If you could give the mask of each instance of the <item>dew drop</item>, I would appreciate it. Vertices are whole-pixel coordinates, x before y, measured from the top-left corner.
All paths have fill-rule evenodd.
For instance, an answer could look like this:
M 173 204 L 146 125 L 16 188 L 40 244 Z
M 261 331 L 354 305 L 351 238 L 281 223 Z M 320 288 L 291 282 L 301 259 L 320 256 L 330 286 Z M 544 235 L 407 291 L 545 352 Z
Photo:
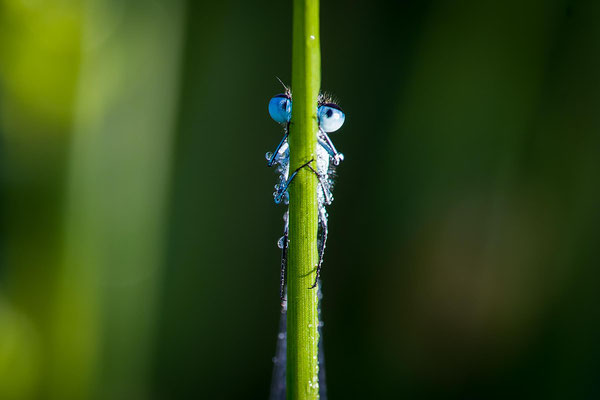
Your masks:
M 278 248 L 283 249 L 284 245 L 285 236 L 281 236 L 277 242 L 277 244 Z
M 265 158 L 268 160 L 270 160 L 272 158 L 273 154 L 272 152 L 268 152 L 265 154 Z
M 344 155 L 341 153 L 338 154 L 338 155 L 333 158 L 334 165 L 336 165 L 336 166 L 340 164 L 340 162 L 344 160 Z

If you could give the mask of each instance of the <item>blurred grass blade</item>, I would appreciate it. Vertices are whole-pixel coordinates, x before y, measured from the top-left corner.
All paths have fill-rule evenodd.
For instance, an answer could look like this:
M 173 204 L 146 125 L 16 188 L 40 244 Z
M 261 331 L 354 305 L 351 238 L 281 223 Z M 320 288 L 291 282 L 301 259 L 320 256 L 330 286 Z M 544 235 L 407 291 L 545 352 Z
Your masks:
M 134 399 L 147 397 L 147 376 L 154 333 L 155 310 L 163 257 L 164 223 L 176 103 L 184 5 L 183 1 L 112 1 L 90 0 L 86 4 L 82 67 L 78 97 L 75 129 L 70 166 L 67 225 L 67 269 L 88 271 L 98 291 L 102 313 L 103 348 L 101 386 L 98 391 L 100 398 L 125 398 Z M 73 338 L 65 337 L 64 347 Z
M 87 398 L 90 393 L 95 367 L 94 353 L 96 349 L 94 295 L 85 279 L 77 272 L 67 271 L 62 264 L 65 158 L 72 128 L 73 108 L 79 68 L 82 23 L 80 1 L 58 1 L 30 2 L 7 0 L 0 2 L 0 133 L 1 205 L 0 294 L 0 398 L 4 400 L 49 398 L 72 399 Z M 55 347 L 56 339 L 64 346 Z M 58 365 L 70 367 L 58 369 Z

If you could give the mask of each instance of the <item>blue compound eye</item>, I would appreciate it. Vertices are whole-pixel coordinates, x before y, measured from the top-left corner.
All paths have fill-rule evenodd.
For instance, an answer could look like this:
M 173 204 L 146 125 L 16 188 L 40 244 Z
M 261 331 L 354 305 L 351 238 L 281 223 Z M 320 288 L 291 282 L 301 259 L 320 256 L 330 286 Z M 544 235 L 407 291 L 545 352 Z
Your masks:
M 269 102 L 268 109 L 270 115 L 272 119 L 279 123 L 286 123 L 290 121 L 291 117 L 291 113 L 292 105 L 291 98 L 286 94 L 278 94 L 272 98 Z
M 318 119 L 320 128 L 325 132 L 333 132 L 341 128 L 345 120 L 345 115 L 339 106 L 333 103 L 326 103 L 319 106 L 317 112 Z

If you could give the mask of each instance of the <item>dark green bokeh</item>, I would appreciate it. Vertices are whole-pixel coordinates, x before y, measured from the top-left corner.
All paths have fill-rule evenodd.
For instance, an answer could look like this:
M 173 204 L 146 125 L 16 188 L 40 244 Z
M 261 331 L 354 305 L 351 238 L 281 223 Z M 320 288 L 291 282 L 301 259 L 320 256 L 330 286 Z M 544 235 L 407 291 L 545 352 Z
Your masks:
M 543 0 L 491 2 L 489 1 L 321 2 L 322 89 L 332 93 L 346 113 L 346 125 L 331 137 L 347 158 L 339 168 L 323 275 L 323 329 L 329 398 L 418 398 L 487 399 L 513 397 L 586 399 L 600 397 L 600 326 L 597 261 L 600 225 L 600 4 L 593 1 Z M 123 327 L 100 328 L 96 385 L 115 384 L 110 364 L 135 356 L 143 359 L 149 372 L 136 389 L 115 386 L 95 394 L 158 399 L 217 398 L 267 398 L 279 316 L 279 252 L 275 244 L 281 234 L 283 207 L 274 206 L 271 195 L 276 179 L 262 156 L 281 139 L 281 129 L 267 116 L 267 101 L 282 89 L 275 77 L 291 82 L 291 3 L 226 1 L 186 3 L 180 56 L 174 107 L 175 118 L 166 187 L 167 206 L 159 235 L 163 243 L 155 298 L 149 301 L 156 319 L 146 355 L 129 354 L 115 331 L 134 339 L 141 327 L 113 316 L 121 315 L 117 301 L 105 302 L 98 318 Z M 74 106 L 65 94 L 66 110 L 55 125 L 27 126 L 40 135 L 18 136 L 8 112 L 13 105 L 11 75 L 3 68 L 2 183 L 2 254 L 19 254 L 18 247 L 57 250 L 62 223 L 72 204 L 63 204 Z M 0 316 L 4 322 L 20 319 L 2 311 L 3 302 L 11 305 L 32 321 L 0 331 L 1 337 L 44 337 L 55 315 L 36 305 L 53 281 L 10 263 L 15 257 L 1 257 Z M 35 149 L 43 148 L 47 136 L 53 138 L 45 163 L 33 163 L 34 152 L 14 153 L 14 136 Z M 118 13 L 135 32 L 135 12 Z M 46 234 L 28 239 L 24 225 Z M 117 2 L 95 1 L 106 9 L 119 8 Z M 150 168 L 139 172 L 145 180 L 157 172 Z M 40 112 L 30 117 L 32 122 L 49 120 Z M 36 346 L 52 346 L 53 340 L 35 340 Z M 76 86 L 80 75 L 70 74 L 69 85 Z M 127 53 L 114 61 L 128 66 Z M 160 73 L 139 79 L 162 80 Z M 0 371 L 5 366 L 0 342 Z M 141 105 L 127 100 L 133 111 Z M 62 94 L 75 91 L 63 86 Z

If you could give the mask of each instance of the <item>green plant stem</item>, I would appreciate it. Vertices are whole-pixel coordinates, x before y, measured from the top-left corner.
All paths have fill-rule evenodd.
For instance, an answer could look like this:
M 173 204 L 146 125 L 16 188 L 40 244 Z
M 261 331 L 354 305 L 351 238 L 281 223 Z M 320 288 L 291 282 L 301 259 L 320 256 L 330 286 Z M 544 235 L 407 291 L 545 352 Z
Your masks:
M 287 400 L 319 399 L 318 368 L 318 298 L 316 289 L 310 289 L 315 279 L 315 268 L 318 258 L 317 241 L 318 219 L 317 178 L 308 168 L 303 168 L 298 174 L 290 188 L 289 219 L 289 245 L 287 278 L 288 296 L 287 339 Z M 317 135 L 317 124 L 316 107 L 320 84 L 319 0 L 294 0 L 293 17 L 292 85 L 293 99 L 293 110 L 289 137 L 290 151 L 290 172 L 294 170 L 304 163 L 316 157 Z

